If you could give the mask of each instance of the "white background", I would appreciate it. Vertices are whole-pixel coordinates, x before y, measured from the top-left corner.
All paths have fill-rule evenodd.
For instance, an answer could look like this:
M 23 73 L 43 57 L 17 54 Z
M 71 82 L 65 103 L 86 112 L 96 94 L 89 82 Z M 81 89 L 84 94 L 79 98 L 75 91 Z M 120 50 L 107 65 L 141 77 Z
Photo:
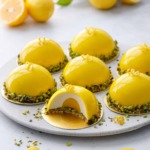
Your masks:
M 104 29 L 112 35 L 112 37 L 118 41 L 121 50 L 121 54 L 126 50 L 136 45 L 145 43 L 150 44 L 150 0 L 143 0 L 141 4 L 133 6 L 124 6 L 119 3 L 112 10 L 103 11 L 95 9 L 89 4 L 87 0 L 75 0 L 70 6 L 66 7 L 57 7 L 53 16 L 47 23 L 36 23 L 30 18 L 27 19 L 26 23 L 19 27 L 11 28 L 5 25 L 0 24 L 0 66 L 4 65 L 8 61 L 13 57 L 17 55 L 22 49 L 26 43 L 38 37 L 45 37 L 50 38 L 58 42 L 63 41 L 71 41 L 74 35 L 76 34 L 84 28 L 92 26 Z M 10 120 L 0 112 L 0 149 L 11 150 L 26 150 L 26 147 L 28 139 L 25 137 L 29 136 L 32 141 L 37 140 L 42 143 L 41 150 L 69 150 L 79 150 L 83 149 L 88 150 L 120 150 L 120 148 L 129 147 L 133 148 L 136 150 L 146 150 L 150 149 L 150 127 L 148 126 L 138 130 L 132 132 L 119 135 L 103 137 L 87 138 L 78 138 L 49 135 L 25 128 Z M 15 138 L 24 142 L 22 146 L 20 147 L 15 146 L 13 141 Z M 66 147 L 66 143 L 70 141 L 74 144 L 70 147 Z

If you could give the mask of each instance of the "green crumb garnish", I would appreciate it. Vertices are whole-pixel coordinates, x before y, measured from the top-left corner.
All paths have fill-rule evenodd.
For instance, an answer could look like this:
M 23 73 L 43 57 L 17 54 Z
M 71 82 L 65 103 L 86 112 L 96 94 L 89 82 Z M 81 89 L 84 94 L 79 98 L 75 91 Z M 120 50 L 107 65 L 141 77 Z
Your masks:
M 103 122 L 106 122 L 105 119 L 100 120 Z
M 84 115 L 76 110 L 76 109 L 68 107 L 59 107 L 61 108 L 52 109 L 48 111 L 45 113 L 46 115 L 51 114 L 70 114 L 77 117 L 82 118 L 80 119 L 85 120 L 86 119 Z
M 107 89 L 112 83 L 113 81 L 113 77 L 110 71 L 110 76 L 108 80 L 101 84 L 94 85 L 88 86 L 86 86 L 84 87 L 94 93 L 97 92 L 103 91 Z M 60 81 L 63 86 L 66 84 L 68 84 L 65 79 L 62 73 L 60 76 Z
M 111 54 L 107 55 L 105 55 L 95 56 L 97 57 L 105 62 L 106 62 L 110 61 L 118 55 L 119 51 L 119 49 L 117 41 L 113 41 L 115 42 L 115 47 Z M 82 54 L 79 54 L 75 52 L 71 49 L 71 47 L 70 45 L 69 51 L 69 55 L 73 58 L 74 58 L 81 55 Z
M 48 68 L 46 68 L 50 71 L 48 72 L 54 73 L 58 71 L 59 71 L 65 67 L 68 62 L 68 60 L 66 56 L 64 60 L 64 61 L 59 63 L 59 64 L 55 66 L 51 66 Z
M 143 105 L 129 106 L 124 106 L 120 104 L 116 101 L 111 99 L 110 95 L 109 94 L 108 92 L 106 95 L 106 97 L 107 103 L 109 107 L 116 111 L 124 114 L 135 115 L 140 114 L 138 115 L 146 113 L 150 113 L 150 103 L 145 104 Z M 128 118 L 126 119 L 129 119 L 129 117 L 127 116 Z
M 21 113 L 24 115 L 26 115 L 30 113 L 30 111 L 28 110 L 26 110 Z
M 39 120 L 43 118 L 42 115 L 42 113 L 39 107 L 38 107 L 36 112 L 37 113 L 33 114 L 34 118 Z
M 121 68 L 120 68 L 118 63 L 117 71 L 119 75 L 121 75 L 127 73 L 127 70 L 121 70 Z
M 29 140 L 26 142 L 28 143 L 27 148 L 29 148 L 33 146 L 38 146 L 42 144 L 41 142 Z
M 68 62 L 68 60 L 66 56 L 65 57 L 63 61 L 64 62 L 60 62 L 56 65 L 52 65 L 45 69 L 48 69 L 49 72 L 54 73 L 58 71 L 59 71 L 65 67 Z M 18 55 L 18 65 L 22 65 L 25 64 L 20 61 L 20 55 Z
M 68 142 L 67 141 L 66 146 L 70 147 L 68 146 L 72 146 L 72 142 Z
M 14 144 L 19 147 L 23 144 L 22 140 L 16 141 L 18 140 L 14 139 Z
M 104 124 L 102 123 L 97 124 L 100 126 L 101 126 Z
M 149 116 L 146 115 L 144 116 L 143 117 L 143 118 L 147 118 Z
M 56 85 L 57 87 L 57 83 L 55 81 L 55 87 L 52 89 L 50 89 L 46 92 L 41 93 L 39 96 L 31 96 L 20 94 L 13 93 L 8 91 L 6 87 L 6 83 L 4 83 L 3 88 L 5 95 L 8 99 L 13 101 L 17 103 L 17 102 L 22 103 L 28 103 L 30 104 L 35 103 L 39 104 L 37 103 L 42 103 L 44 102 L 51 97 L 53 93 L 57 90 Z M 27 113 L 26 113 L 22 115 L 27 115 Z
M 120 68 L 120 64 L 118 64 L 117 71 L 119 75 L 125 74 L 126 73 L 130 71 L 127 70 L 123 70 Z M 145 72 L 146 75 L 150 76 L 150 72 Z M 133 67 L 133 69 L 134 69 L 134 68 Z
M 129 118 L 129 115 L 127 114 L 124 116 L 127 118 Z
M 94 126 L 94 128 L 99 128 L 96 126 Z

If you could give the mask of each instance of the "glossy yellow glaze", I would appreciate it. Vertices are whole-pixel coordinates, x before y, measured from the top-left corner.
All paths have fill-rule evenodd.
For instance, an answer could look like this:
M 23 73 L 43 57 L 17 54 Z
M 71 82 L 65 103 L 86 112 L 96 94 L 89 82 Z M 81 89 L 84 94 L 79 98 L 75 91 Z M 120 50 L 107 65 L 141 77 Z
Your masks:
M 63 71 L 63 75 L 65 80 L 68 84 L 72 84 L 77 85 L 84 86 L 88 85 L 89 86 L 103 83 L 108 80 L 109 76 L 110 78 L 110 73 L 108 68 L 103 61 L 102 61 L 98 58 L 93 56 L 87 55 L 84 55 L 77 57 L 71 60 L 66 66 Z
M 65 57 L 64 53 L 62 49 L 55 41 L 45 38 L 38 38 L 28 43 L 24 48 L 20 54 L 20 60 L 22 63 L 31 62 L 37 64 L 39 64 L 47 68 L 48 67 L 52 65 L 58 65 L 59 63 L 64 61 Z
M 143 45 L 142 45 L 129 49 L 122 57 L 120 61 L 120 69 L 123 70 L 134 69 L 139 71 L 143 73 L 150 72 L 150 46 L 149 46 L 145 44 Z
M 90 28 L 86 28 L 75 36 L 71 43 L 71 47 L 72 51 L 77 53 L 80 54 L 87 54 L 97 56 L 103 55 L 107 55 L 111 54 L 115 47 L 115 43 L 112 38 L 108 33 L 103 30 L 97 28 L 89 27 Z
M 6 87 L 9 92 L 12 92 L 18 94 L 23 94 L 31 96 L 37 96 L 41 94 L 41 92 L 45 92 L 49 89 L 54 88 L 55 84 L 54 80 L 50 73 L 49 74 L 48 70 L 43 67 L 39 65 L 28 63 L 29 64 L 22 65 L 18 67 L 13 71 L 10 73 L 6 80 Z
M 70 104 L 68 98 L 66 99 L 65 100 L 68 107 L 74 108 L 81 111 L 79 112 L 83 113 L 84 109 L 85 111 L 85 116 L 87 120 L 91 119 L 91 118 L 93 115 L 98 113 L 99 109 L 99 105 L 97 100 L 93 93 L 86 89 L 82 87 L 78 86 L 68 85 L 74 88 L 73 89 L 71 92 L 66 86 L 60 89 L 56 92 L 53 94 L 48 103 L 46 107 L 47 107 L 47 110 L 49 110 L 53 108 L 57 108 L 58 106 L 58 101 L 60 101 L 60 98 L 57 97 L 67 97 L 68 94 L 70 99 Z M 81 100 L 72 103 L 72 101 L 73 101 L 77 100 L 74 98 L 77 97 Z M 64 103 L 63 103 L 61 107 L 62 107 Z M 83 104 L 83 106 L 80 105 Z
M 112 84 L 110 88 L 109 93 L 112 99 L 113 100 L 114 100 L 120 104 L 124 106 L 132 106 L 141 105 L 145 104 L 150 103 L 150 90 L 149 92 L 150 86 L 150 77 L 142 73 L 138 72 L 129 72 L 131 73 L 127 73 L 123 75 L 122 75 L 115 80 Z

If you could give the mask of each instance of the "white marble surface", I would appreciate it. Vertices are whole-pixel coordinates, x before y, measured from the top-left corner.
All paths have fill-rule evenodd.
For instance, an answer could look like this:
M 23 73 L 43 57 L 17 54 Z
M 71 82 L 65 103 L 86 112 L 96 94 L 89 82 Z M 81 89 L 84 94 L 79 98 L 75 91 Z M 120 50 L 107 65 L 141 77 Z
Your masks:
M 13 57 L 16 56 L 27 42 L 38 37 L 44 36 L 53 39 L 57 41 L 68 41 L 72 39 L 74 35 L 85 27 L 92 26 L 96 27 L 101 28 L 107 31 L 111 34 L 113 38 L 118 40 L 121 51 L 121 53 L 131 47 L 140 44 L 145 43 L 150 44 L 150 22 L 149 18 L 150 10 L 150 0 L 143 0 L 140 5 L 132 6 L 122 6 L 119 4 L 114 8 L 110 10 L 106 11 L 101 11 L 97 10 L 90 6 L 87 0 L 74 0 L 74 3 L 68 7 L 62 8 L 58 6 L 53 16 L 50 21 L 44 24 L 40 24 L 33 22 L 29 17 L 25 24 L 19 27 L 13 28 L 8 27 L 0 23 L 0 66 L 4 65 L 5 63 Z M 28 129 L 10 120 L 0 112 L 0 149 L 11 150 L 26 150 L 27 143 L 28 139 L 25 137 L 29 136 L 32 141 L 37 140 L 42 143 L 40 146 L 42 150 L 50 150 L 57 149 L 68 150 L 66 149 L 75 150 L 79 150 L 83 149 L 90 150 L 120 150 L 120 148 L 129 147 L 133 148 L 136 150 L 146 150 L 150 149 L 150 127 L 148 126 L 138 130 L 128 133 L 113 136 L 90 138 L 78 138 L 58 136 L 39 133 L 33 130 Z M 15 138 L 24 142 L 20 147 L 15 146 L 13 141 Z M 67 148 L 66 143 L 70 141 L 73 145 Z

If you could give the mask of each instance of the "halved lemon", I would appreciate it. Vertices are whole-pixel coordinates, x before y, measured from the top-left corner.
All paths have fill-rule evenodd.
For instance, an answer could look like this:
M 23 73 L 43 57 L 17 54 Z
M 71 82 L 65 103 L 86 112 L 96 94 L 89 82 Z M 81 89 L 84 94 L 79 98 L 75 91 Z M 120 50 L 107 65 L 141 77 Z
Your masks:
M 2 88 L 2 93 L 3 97 L 12 102 L 20 104 L 34 104 L 41 103 L 45 102 L 47 98 L 50 98 L 52 94 L 56 91 L 56 85 L 55 81 L 51 75 L 48 70 L 41 66 L 40 65 L 28 63 L 28 64 L 23 65 L 18 67 L 11 72 L 4 83 L 3 90 Z
M 26 8 L 24 0 L 6 0 L 2 5 L 1 9 L 0 10 L 0 14 L 1 20 L 5 23 L 10 26 L 16 26 L 22 24 L 25 20 L 27 16 L 28 12 L 27 14 L 27 8 Z
M 97 28 L 91 27 L 87 28 L 86 28 L 76 35 L 73 39 L 70 45 L 70 47 L 69 52 L 71 57 L 73 58 L 83 54 L 87 54 L 98 57 L 99 58 L 105 62 L 111 61 L 117 57 L 119 53 L 119 49 L 117 45 L 117 42 L 113 40 L 111 36 L 106 32 L 103 30 Z
M 23 49 L 18 56 L 18 63 L 19 65 L 24 64 L 28 62 L 29 62 L 41 65 L 47 69 L 52 73 L 56 72 L 60 70 L 65 67 L 66 63 L 67 65 L 68 60 L 63 51 L 63 50 L 59 44 L 52 40 L 47 38 L 38 38 L 28 43 Z
M 124 74 L 119 77 L 114 81 L 110 87 L 109 93 L 106 96 L 105 102 L 109 109 L 118 113 L 125 114 L 134 115 L 138 115 L 143 114 L 150 113 L 150 96 L 149 92 L 150 86 L 150 77 L 142 73 L 132 70 L 133 71 Z
M 129 70 L 133 69 L 139 71 L 148 75 L 150 75 L 150 47 L 149 45 L 144 44 L 142 45 L 141 45 L 134 47 L 130 49 L 126 52 L 125 52 L 120 61 L 118 65 L 118 66 L 117 70 L 120 75 L 127 72 Z
M 96 123 L 102 118 L 103 112 L 101 104 L 100 104 L 96 98 L 93 93 L 92 93 L 88 90 L 82 87 L 78 86 L 69 85 L 65 85 L 64 87 L 55 92 L 51 98 L 49 100 L 43 109 L 43 117 L 46 121 L 52 125 L 60 128 L 69 129 L 78 129 L 87 127 Z
M 61 83 L 62 85 L 69 84 L 77 85 L 82 86 L 88 89 L 93 92 L 97 92 L 102 91 L 108 88 L 112 82 L 113 78 L 111 72 L 104 62 L 102 61 L 98 58 L 93 56 L 87 55 L 81 55 L 71 60 L 65 67 L 60 77 Z

